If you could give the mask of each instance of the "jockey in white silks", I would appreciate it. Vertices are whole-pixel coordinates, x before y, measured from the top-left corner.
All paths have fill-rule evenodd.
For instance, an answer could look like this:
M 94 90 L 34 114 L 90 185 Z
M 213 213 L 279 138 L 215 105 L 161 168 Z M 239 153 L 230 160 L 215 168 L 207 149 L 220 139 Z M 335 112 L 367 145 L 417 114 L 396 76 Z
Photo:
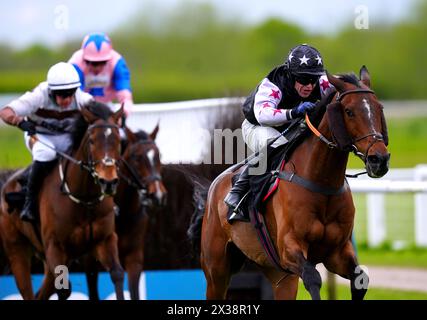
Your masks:
M 28 179 L 25 203 L 20 216 L 25 221 L 35 221 L 37 213 L 37 197 L 44 178 L 56 162 L 57 156 L 56 150 L 66 152 L 71 146 L 72 141 L 70 132 L 74 125 L 75 115 L 81 107 L 94 100 L 91 95 L 80 90 L 80 81 L 78 73 L 70 63 L 60 62 L 50 68 L 47 75 L 47 81 L 41 83 L 35 88 L 5 106 L 0 111 L 0 118 L 9 125 L 16 126 L 25 131 L 24 137 L 26 145 L 32 154 L 33 161 Z M 37 133 L 37 140 L 31 137 Z

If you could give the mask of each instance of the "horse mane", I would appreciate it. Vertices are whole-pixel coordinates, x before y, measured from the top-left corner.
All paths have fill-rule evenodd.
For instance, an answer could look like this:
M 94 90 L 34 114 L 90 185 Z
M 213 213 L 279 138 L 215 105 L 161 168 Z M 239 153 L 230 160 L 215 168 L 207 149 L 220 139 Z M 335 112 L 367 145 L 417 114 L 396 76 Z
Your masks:
M 84 136 L 87 130 L 89 125 L 84 118 L 82 114 L 79 114 L 76 119 L 74 127 L 71 133 L 72 139 L 72 143 L 71 150 L 75 150 L 79 147 Z M 82 107 L 86 109 L 91 113 L 98 118 L 106 121 L 113 113 L 108 105 L 97 101 L 91 101 Z
M 151 140 L 151 138 L 148 133 L 142 130 L 138 130 L 140 131 L 134 132 L 134 134 L 138 140 L 139 141 Z
M 345 82 L 352 84 L 359 88 L 361 88 L 361 86 L 359 80 L 356 75 L 352 72 L 353 73 L 343 74 L 339 74 L 337 77 Z

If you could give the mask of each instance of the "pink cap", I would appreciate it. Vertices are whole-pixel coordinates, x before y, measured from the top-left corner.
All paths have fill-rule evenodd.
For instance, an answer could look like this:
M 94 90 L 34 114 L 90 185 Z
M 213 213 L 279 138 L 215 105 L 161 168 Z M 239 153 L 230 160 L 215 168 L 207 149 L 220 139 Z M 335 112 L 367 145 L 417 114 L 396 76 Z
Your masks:
M 103 33 L 92 33 L 84 37 L 82 45 L 83 55 L 83 59 L 89 61 L 106 61 L 112 59 L 112 50 L 113 50 L 111 41 L 107 35 Z

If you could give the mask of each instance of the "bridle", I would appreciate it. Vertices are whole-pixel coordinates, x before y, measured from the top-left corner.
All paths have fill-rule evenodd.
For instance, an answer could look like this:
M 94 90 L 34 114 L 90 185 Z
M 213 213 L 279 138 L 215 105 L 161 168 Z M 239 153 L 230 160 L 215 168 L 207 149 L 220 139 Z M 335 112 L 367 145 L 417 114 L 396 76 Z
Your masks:
M 351 151 L 365 163 L 366 163 L 369 151 L 372 146 L 378 142 L 384 141 L 383 135 L 377 132 L 372 132 L 358 138 L 354 138 L 351 147 Z M 309 118 L 307 113 L 305 119 L 308 126 L 313 133 L 323 142 L 327 144 L 329 148 L 338 148 L 338 145 L 335 143 L 330 141 L 314 127 Z M 342 99 L 349 94 L 370 93 L 375 94 L 373 90 L 367 89 L 360 88 L 362 89 L 358 89 L 348 90 L 337 94 L 336 101 L 341 103 Z M 369 145 L 365 153 L 360 152 L 356 145 L 356 143 L 369 137 L 374 137 L 373 141 Z
M 87 149 L 88 161 L 78 160 L 64 153 L 57 151 L 57 153 L 70 162 L 81 167 L 84 170 L 88 171 L 91 176 L 93 177 L 95 184 L 99 184 L 99 176 L 95 168 L 97 164 L 102 163 L 106 166 L 116 166 L 117 160 L 113 158 L 107 157 L 102 158 L 104 159 L 94 160 L 92 159 L 92 155 L 90 151 L 90 147 L 91 141 L 87 140 L 83 148 Z M 87 207 L 92 207 L 97 204 L 101 202 L 105 197 L 105 193 L 101 192 L 100 196 L 96 197 L 94 200 L 88 201 L 83 200 L 78 197 L 73 195 L 65 179 L 65 176 L 61 161 L 59 161 L 59 174 L 61 182 L 61 188 L 62 192 L 68 196 L 72 201 L 76 203 L 85 205 Z M 93 129 L 102 128 L 119 129 L 119 126 L 114 124 L 106 124 L 93 124 L 88 127 L 87 133 L 90 133 Z
M 134 167 L 130 165 L 128 161 L 125 160 L 122 155 L 120 161 L 125 167 L 129 173 L 130 177 L 127 176 L 120 171 L 119 172 L 119 177 L 124 181 L 130 186 L 136 189 L 143 203 L 145 203 L 146 196 L 148 192 L 148 187 L 152 182 L 157 181 L 162 181 L 162 176 L 158 173 L 153 173 L 148 176 L 142 177 L 140 175 L 134 168 Z M 151 144 L 153 141 L 148 140 L 146 141 L 138 141 L 139 144 Z

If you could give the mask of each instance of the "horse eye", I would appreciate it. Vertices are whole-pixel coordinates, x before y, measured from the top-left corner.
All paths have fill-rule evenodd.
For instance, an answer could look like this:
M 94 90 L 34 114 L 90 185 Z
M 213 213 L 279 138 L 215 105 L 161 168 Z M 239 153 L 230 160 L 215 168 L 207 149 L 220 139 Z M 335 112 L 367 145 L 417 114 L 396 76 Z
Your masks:
M 354 113 L 349 109 L 345 109 L 345 113 L 350 117 L 354 117 Z

